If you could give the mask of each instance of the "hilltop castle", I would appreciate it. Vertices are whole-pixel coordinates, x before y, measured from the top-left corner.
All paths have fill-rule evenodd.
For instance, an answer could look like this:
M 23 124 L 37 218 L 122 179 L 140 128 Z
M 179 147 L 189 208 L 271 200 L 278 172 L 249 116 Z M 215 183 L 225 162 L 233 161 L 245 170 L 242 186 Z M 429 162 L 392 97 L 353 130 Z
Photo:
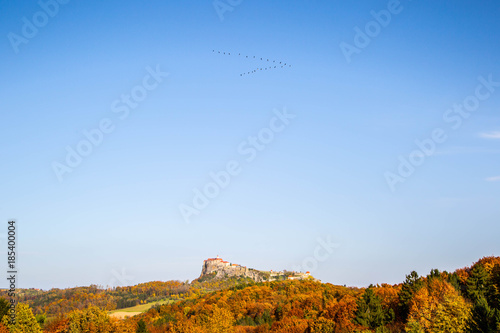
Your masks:
M 207 277 L 218 279 L 222 278 L 237 277 L 247 277 L 257 282 L 285 280 L 286 279 L 293 280 L 312 279 L 318 281 L 311 276 L 309 272 L 303 273 L 288 271 L 281 271 L 277 272 L 269 271 L 261 271 L 225 261 L 217 255 L 217 258 L 209 258 L 204 261 L 200 278 Z

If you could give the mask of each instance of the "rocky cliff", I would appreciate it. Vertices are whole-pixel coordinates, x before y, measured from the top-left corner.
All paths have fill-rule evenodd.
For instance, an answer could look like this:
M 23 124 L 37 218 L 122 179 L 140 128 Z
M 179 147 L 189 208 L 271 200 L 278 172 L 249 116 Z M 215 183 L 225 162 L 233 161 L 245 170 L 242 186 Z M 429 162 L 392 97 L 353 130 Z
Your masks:
M 214 279 L 218 279 L 236 277 L 246 277 L 258 282 L 292 279 L 301 279 L 312 278 L 308 272 L 304 273 L 285 271 L 278 272 L 268 271 L 261 271 L 228 262 L 218 256 L 215 258 L 210 258 L 204 261 L 201 274 L 198 280 Z
M 265 281 L 266 274 L 256 270 L 247 268 L 247 267 L 230 263 L 225 261 L 218 257 L 216 258 L 210 258 L 204 261 L 200 278 L 205 276 L 210 276 L 214 278 L 244 277 L 248 277 L 252 279 L 257 282 Z

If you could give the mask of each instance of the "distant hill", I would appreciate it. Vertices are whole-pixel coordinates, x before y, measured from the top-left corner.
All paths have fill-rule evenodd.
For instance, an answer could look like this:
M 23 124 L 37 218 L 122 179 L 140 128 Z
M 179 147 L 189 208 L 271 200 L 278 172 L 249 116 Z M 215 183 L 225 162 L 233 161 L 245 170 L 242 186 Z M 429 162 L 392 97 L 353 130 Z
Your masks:
M 106 288 L 95 285 L 63 289 L 59 289 L 55 288 L 47 291 L 35 289 L 17 289 L 17 301 L 29 304 L 35 313 L 44 313 L 49 316 L 55 316 L 62 315 L 76 309 L 83 309 L 91 306 L 95 306 L 108 311 L 114 310 L 167 299 L 176 300 L 184 297 L 190 293 L 191 286 L 187 282 L 175 281 L 168 281 L 166 282 L 156 281 L 144 283 L 133 286 Z M 8 299 L 7 290 L 0 290 L 0 296 Z
M 84 309 L 90 306 L 96 306 L 106 311 L 110 311 L 162 301 L 175 301 L 198 296 L 213 291 L 231 288 L 240 285 L 246 285 L 266 281 L 292 279 L 312 279 L 309 274 L 290 272 L 272 272 L 260 271 L 228 263 L 218 258 L 204 260 L 201 276 L 190 283 L 186 281 L 154 281 L 131 286 L 107 288 L 102 286 L 93 285 L 86 287 L 79 287 L 63 289 L 54 288 L 50 290 L 30 289 L 17 289 L 17 301 L 28 303 L 36 314 L 45 314 L 50 317 L 63 315 L 71 311 Z M 0 297 L 8 298 L 8 289 L 0 289 Z

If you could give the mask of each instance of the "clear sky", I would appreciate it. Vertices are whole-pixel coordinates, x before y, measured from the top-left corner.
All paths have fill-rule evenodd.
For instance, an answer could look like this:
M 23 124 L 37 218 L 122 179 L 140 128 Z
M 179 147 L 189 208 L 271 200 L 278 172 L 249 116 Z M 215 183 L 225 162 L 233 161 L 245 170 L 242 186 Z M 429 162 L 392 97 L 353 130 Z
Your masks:
M 431 268 L 454 270 L 487 255 L 500 255 L 500 43 L 499 1 L 318 1 L 257 1 L 241 0 L 201 1 L 61 1 L 3 1 L 0 5 L 0 176 L 0 237 L 3 257 L 0 266 L 6 270 L 6 233 L 8 219 L 17 219 L 19 287 L 51 288 L 84 285 L 129 285 L 154 280 L 191 280 L 199 276 L 203 259 L 218 255 L 227 260 L 258 269 L 304 269 L 325 282 L 361 286 L 373 283 L 399 283 L 412 269 L 426 275 Z

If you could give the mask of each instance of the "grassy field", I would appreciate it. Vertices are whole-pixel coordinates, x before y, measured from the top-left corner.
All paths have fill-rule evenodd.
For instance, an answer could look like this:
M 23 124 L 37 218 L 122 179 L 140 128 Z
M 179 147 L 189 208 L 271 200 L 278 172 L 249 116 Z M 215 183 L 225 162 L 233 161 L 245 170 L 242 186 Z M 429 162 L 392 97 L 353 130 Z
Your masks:
M 157 304 L 169 304 L 175 302 L 172 300 L 162 300 L 160 301 L 148 303 L 126 308 L 118 309 L 109 312 L 110 314 L 118 312 L 131 312 L 135 313 L 140 312 L 144 312 L 146 311 L 153 306 Z

